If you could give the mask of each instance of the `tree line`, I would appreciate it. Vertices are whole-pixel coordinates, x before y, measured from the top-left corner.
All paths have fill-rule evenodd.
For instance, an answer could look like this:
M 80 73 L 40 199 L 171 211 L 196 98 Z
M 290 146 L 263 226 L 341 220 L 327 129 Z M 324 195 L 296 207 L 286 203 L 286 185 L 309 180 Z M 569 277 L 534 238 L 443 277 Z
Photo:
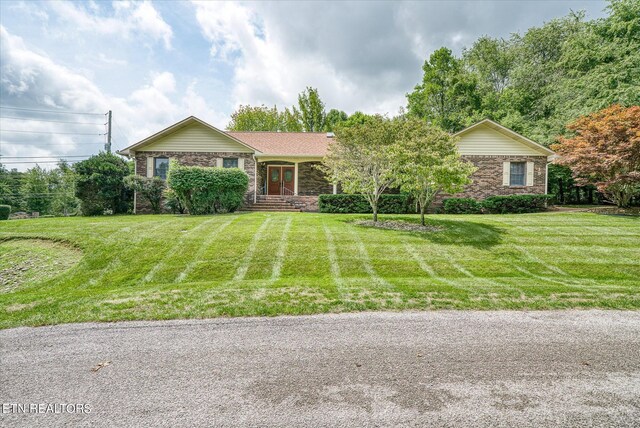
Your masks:
M 575 12 L 507 38 L 480 37 L 458 57 L 445 46 L 432 53 L 423 65 L 423 77 L 407 95 L 406 110 L 399 115 L 417 118 L 449 132 L 456 132 L 487 117 L 543 145 L 548 146 L 574 133 L 568 125 L 579 118 L 616 104 L 626 107 L 640 105 L 640 2 L 633 0 L 609 0 L 606 17 L 587 21 L 583 12 Z M 242 106 L 233 114 L 229 129 L 241 131 L 333 131 L 340 126 L 351 126 L 368 121 L 372 116 L 357 112 L 351 115 L 334 108 L 325 114 L 324 105 L 317 90 L 309 87 L 298 98 L 298 106 L 279 112 L 277 108 Z M 554 164 L 549 167 L 549 192 L 555 194 L 559 203 L 600 203 L 604 197 L 593 184 L 576 178 L 567 165 Z

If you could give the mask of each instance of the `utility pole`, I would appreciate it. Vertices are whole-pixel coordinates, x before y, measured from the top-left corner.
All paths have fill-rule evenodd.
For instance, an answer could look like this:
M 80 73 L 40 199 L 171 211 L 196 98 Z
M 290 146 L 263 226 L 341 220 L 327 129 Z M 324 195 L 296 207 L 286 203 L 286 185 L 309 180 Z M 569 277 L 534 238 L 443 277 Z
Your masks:
M 110 109 L 107 114 L 108 118 L 107 141 L 105 147 L 107 153 L 111 153 L 111 145 L 112 125 L 112 112 Z

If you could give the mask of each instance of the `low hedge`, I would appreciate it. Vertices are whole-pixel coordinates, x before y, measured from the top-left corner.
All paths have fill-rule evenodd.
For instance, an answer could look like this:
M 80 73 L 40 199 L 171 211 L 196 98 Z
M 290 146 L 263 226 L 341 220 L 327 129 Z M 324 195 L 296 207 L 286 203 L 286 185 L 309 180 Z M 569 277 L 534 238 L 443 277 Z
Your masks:
M 482 203 L 472 198 L 449 198 L 443 200 L 443 212 L 447 214 L 478 214 L 482 213 Z
M 371 207 L 364 195 L 358 194 L 323 194 L 319 196 L 319 211 L 323 213 L 372 213 Z M 414 212 L 409 195 L 403 194 L 382 194 L 379 199 L 378 210 L 378 214 L 405 214 Z
M 7 205 L 0 205 L 0 220 L 8 220 L 11 212 L 11 206 Z
M 520 213 L 529 213 L 545 211 L 548 203 L 553 197 L 553 195 L 544 195 L 522 194 L 524 195 L 493 196 L 486 198 L 482 203 L 483 210 L 488 213 L 497 214 Z

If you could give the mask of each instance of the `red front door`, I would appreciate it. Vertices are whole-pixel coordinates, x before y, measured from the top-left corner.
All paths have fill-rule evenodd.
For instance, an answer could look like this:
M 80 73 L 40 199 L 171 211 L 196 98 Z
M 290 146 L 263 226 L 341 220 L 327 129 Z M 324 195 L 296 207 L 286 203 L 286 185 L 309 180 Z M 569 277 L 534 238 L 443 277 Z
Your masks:
M 267 195 L 294 195 L 294 176 L 295 170 L 293 166 L 268 166 L 267 177 L 268 182 L 267 187 Z

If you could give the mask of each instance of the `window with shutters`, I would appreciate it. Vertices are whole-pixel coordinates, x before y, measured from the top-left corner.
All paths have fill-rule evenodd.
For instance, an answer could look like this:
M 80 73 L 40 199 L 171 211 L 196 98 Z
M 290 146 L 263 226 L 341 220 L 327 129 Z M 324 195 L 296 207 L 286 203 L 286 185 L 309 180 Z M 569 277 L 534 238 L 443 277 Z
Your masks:
M 168 170 L 169 166 L 169 158 L 165 157 L 155 157 L 154 160 L 154 176 L 156 176 L 166 180 Z
M 526 172 L 526 162 L 510 162 L 510 186 L 525 186 Z
M 238 158 L 224 158 L 223 161 L 223 167 L 226 168 L 238 168 Z

